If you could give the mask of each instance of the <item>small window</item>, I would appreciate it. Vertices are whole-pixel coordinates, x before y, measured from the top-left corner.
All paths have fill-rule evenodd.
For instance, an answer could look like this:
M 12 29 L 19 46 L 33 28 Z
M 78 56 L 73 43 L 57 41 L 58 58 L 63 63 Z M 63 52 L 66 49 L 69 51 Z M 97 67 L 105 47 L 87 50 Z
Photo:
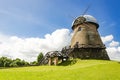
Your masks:
M 81 27 L 80 28 L 79 26 L 78 31 L 81 31 Z

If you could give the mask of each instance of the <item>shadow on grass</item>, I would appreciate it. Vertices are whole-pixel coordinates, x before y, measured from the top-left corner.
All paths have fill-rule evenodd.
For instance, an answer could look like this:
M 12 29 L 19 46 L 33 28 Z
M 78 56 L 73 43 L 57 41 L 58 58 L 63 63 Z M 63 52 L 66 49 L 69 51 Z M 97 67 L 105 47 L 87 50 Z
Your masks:
M 75 60 L 70 60 L 63 62 L 57 65 L 60 66 L 64 66 L 73 65 L 78 61 L 74 59 Z
M 120 65 L 120 62 L 118 62 L 119 63 Z
M 0 67 L 0 69 L 7 69 L 18 68 L 28 67 L 32 67 L 30 66 L 21 66 L 17 67 Z
M 0 67 L 0 69 L 8 69 L 15 68 L 19 68 L 17 67 Z

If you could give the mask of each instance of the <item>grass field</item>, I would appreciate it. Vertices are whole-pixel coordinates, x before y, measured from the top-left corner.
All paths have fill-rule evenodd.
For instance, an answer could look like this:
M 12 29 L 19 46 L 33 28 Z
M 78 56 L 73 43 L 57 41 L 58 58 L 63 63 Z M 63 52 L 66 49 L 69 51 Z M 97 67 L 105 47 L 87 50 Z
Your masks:
M 78 60 L 75 62 L 68 62 L 71 64 L 66 63 L 62 64 L 62 66 L 58 65 L 60 66 L 40 66 L 26 67 L 14 68 L 10 68 L 0 69 L 0 80 L 120 80 L 120 63 L 112 61 L 93 60 Z M 66 66 L 67 65 L 69 66 Z

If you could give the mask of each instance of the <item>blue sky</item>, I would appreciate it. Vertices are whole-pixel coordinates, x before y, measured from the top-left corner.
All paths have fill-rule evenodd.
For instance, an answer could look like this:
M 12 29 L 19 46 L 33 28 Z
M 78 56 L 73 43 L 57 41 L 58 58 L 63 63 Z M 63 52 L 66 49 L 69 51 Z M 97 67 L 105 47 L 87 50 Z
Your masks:
M 118 0 L 0 0 L 0 32 L 4 34 L 10 35 L 14 35 L 22 37 L 43 37 L 45 34 L 50 33 L 56 30 L 57 29 L 63 28 L 67 28 L 71 30 L 71 24 L 74 19 L 75 18 L 83 13 L 83 12 L 88 5 L 91 4 L 91 6 L 87 13 L 85 14 L 89 14 L 94 16 L 98 21 L 100 25 L 99 31 L 101 35 L 105 35 L 112 34 L 115 36 L 115 39 L 120 41 L 119 37 L 120 31 L 119 32 L 120 14 L 120 7 L 119 9 L 120 1 Z

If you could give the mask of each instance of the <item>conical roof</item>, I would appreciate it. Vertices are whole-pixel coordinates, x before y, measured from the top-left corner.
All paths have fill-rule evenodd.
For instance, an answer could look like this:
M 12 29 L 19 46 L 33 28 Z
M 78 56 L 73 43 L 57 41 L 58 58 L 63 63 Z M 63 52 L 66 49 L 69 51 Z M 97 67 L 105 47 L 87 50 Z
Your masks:
M 88 15 L 83 15 L 82 17 L 82 15 L 78 17 L 73 21 L 72 26 L 72 30 L 74 26 L 77 25 L 81 24 L 83 22 L 81 21 L 93 23 L 98 27 L 99 27 L 99 25 L 96 19 L 97 18 L 92 17 L 94 16 Z M 85 21 L 84 19 L 85 17 Z

